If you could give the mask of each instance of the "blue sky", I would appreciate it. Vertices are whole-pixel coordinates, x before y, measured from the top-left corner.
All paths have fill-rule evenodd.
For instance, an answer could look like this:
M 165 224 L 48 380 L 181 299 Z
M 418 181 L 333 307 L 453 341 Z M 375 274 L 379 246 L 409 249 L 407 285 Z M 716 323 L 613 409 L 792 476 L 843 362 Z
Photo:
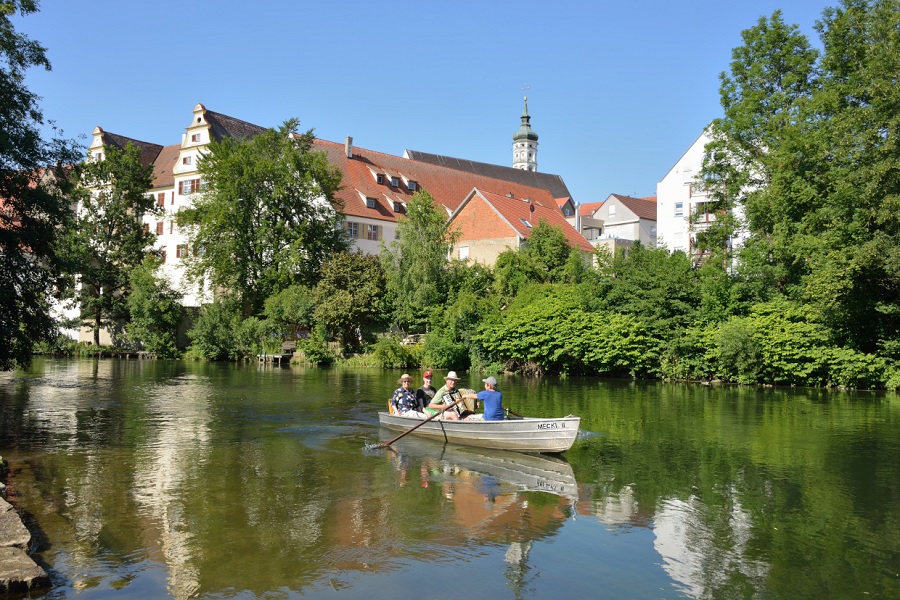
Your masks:
M 292 116 L 301 119 L 301 129 L 313 128 L 319 138 L 341 142 L 350 134 L 357 146 L 397 155 L 410 149 L 511 166 L 511 136 L 519 128 L 523 94 L 528 94 L 532 126 L 539 136 L 539 171 L 562 175 L 577 203 L 599 201 L 611 194 L 654 195 L 657 183 L 712 119 L 720 115 L 718 74 L 728 68 L 732 48 L 741 44 L 740 32 L 777 9 L 819 45 L 812 25 L 835 0 L 754 0 L 746 3 L 711 0 L 604 2 L 469 0 L 439 3 L 417 1 L 311 2 L 302 0 L 204 1 L 43 0 L 40 13 L 13 20 L 18 30 L 41 42 L 48 50 L 52 72 L 31 70 L 27 83 L 41 97 L 45 117 L 54 120 L 68 137 L 87 136 L 97 124 L 111 132 L 165 145 L 179 142 L 195 104 L 201 102 L 209 109 L 264 126 L 276 126 Z

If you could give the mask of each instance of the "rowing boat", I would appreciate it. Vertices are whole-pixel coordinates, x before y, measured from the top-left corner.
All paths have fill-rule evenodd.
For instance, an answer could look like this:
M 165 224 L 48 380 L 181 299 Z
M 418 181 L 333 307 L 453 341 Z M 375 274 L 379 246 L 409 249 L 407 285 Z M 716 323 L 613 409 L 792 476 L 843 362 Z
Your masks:
M 396 431 L 406 431 L 418 425 L 413 434 L 462 445 L 525 452 L 550 453 L 561 453 L 570 449 L 576 439 L 580 423 L 580 417 L 570 416 L 562 418 L 534 418 L 530 417 L 512 418 L 500 421 L 465 420 L 455 421 L 436 419 L 422 424 L 422 419 L 379 412 L 379 421 L 382 427 Z

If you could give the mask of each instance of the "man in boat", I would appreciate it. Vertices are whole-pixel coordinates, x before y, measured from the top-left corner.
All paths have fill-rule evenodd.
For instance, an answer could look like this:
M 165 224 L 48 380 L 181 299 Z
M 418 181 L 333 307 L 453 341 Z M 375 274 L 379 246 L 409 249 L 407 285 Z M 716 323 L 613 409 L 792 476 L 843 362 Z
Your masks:
M 426 409 L 426 413 L 432 415 L 444 410 L 443 415 L 439 418 L 450 420 L 459 420 L 470 414 L 464 407 L 459 404 L 448 410 L 445 406 L 450 405 L 463 398 L 461 393 L 456 387 L 456 383 L 459 379 L 455 371 L 450 371 L 445 378 L 445 385 L 436 392 L 435 396 Z
M 502 405 L 502 393 L 497 389 L 497 381 L 495 377 L 491 376 L 482 380 L 484 384 L 485 389 L 477 394 L 469 394 L 463 397 L 476 399 L 481 401 L 484 407 L 483 419 L 486 421 L 493 421 L 504 420 L 505 416 Z
M 418 411 L 418 405 L 415 394 L 411 388 L 412 377 L 408 374 L 403 374 L 398 382 L 400 386 L 393 394 L 391 402 L 397 413 L 402 416 L 411 416 L 419 418 L 425 418 L 424 413 Z
M 431 370 L 426 370 L 423 374 L 423 385 L 415 391 L 416 400 L 418 405 L 417 410 L 424 412 L 425 408 L 429 406 L 434 398 L 437 391 L 433 386 L 432 383 L 433 374 Z

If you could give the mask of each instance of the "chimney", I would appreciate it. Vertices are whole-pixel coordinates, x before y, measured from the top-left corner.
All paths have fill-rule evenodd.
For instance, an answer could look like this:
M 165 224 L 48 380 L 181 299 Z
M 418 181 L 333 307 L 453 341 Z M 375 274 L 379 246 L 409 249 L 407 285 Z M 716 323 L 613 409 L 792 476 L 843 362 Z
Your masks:
M 346 157 L 349 159 L 353 157 L 353 138 L 347 135 L 345 143 L 345 149 Z

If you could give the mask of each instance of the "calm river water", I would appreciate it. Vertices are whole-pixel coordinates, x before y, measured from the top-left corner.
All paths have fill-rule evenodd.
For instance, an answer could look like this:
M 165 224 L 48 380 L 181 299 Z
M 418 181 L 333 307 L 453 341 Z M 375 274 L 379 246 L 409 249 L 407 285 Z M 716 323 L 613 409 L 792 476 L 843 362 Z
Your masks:
M 29 373 L 0 373 L 0 453 L 10 462 L 9 495 L 35 533 L 35 555 L 56 583 L 45 598 L 455 598 L 900 598 L 900 398 L 894 395 L 610 381 L 500 378 L 505 404 L 520 413 L 538 416 L 581 415 L 582 435 L 564 459 L 463 449 L 406 437 L 393 450 L 366 450 L 366 445 L 392 436 L 376 423 L 400 372 L 145 361 L 43 360 Z M 461 386 L 481 388 L 480 378 L 464 376 Z

